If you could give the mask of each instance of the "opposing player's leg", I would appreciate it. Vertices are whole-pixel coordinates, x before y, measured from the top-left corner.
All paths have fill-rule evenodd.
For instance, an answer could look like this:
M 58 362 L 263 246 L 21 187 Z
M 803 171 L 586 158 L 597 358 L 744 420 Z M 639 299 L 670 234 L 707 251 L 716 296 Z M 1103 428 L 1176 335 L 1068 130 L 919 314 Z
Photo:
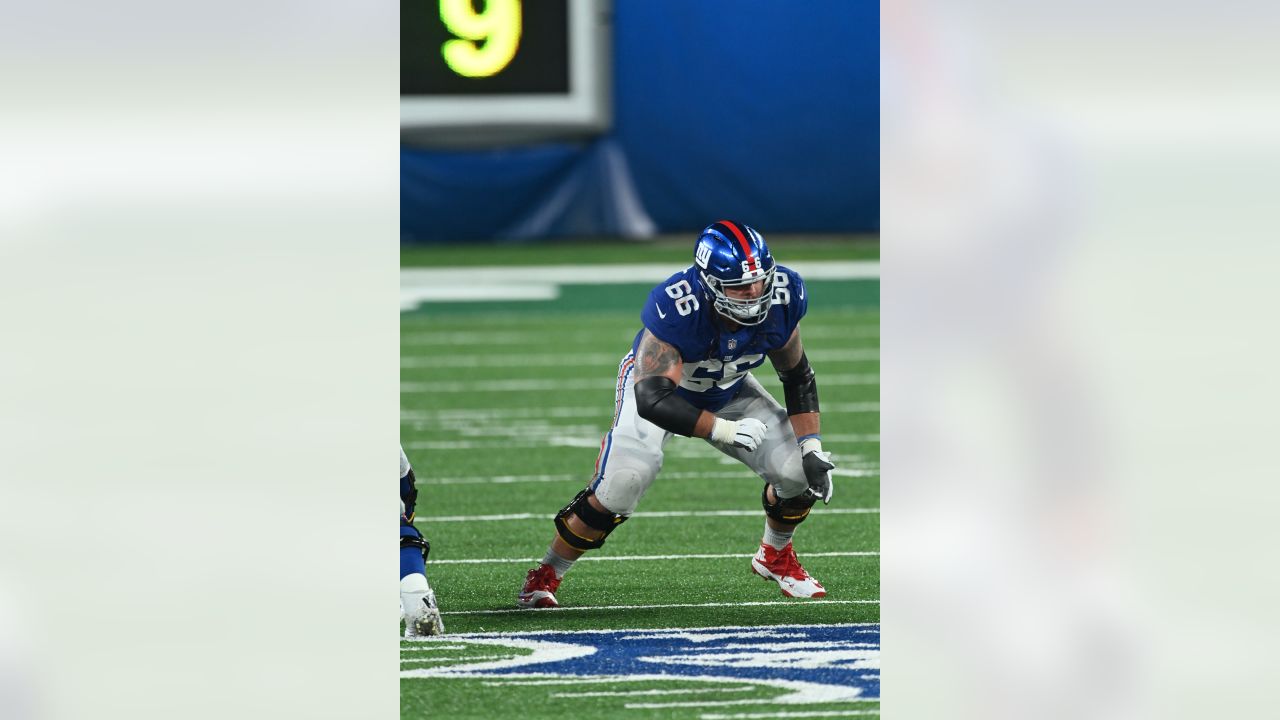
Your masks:
M 656 476 L 662 465 L 663 447 L 670 434 L 640 417 L 637 412 L 631 377 L 631 363 L 628 355 L 620 365 L 614 423 L 609 433 L 603 438 L 592 481 L 554 516 L 555 535 L 541 564 L 528 572 L 516 603 L 521 607 L 554 607 L 558 605 L 555 594 L 564 575 L 579 557 L 587 551 L 601 547 L 610 533 L 626 520 Z
M 715 445 L 718 449 L 746 464 L 765 481 L 761 498 L 766 517 L 761 544 L 751 562 L 752 571 L 763 578 L 776 582 L 787 597 L 820 598 L 826 595 L 825 588 L 800 565 L 791 540 L 797 528 L 808 516 L 817 498 L 809 493 L 800 450 L 785 409 L 749 375 L 742 379 L 744 386 L 737 398 L 719 412 L 719 416 L 734 420 L 750 416 L 764 422 L 769 427 L 755 452 Z
M 400 592 L 401 614 L 405 624 L 405 637 L 411 637 L 443 634 L 444 627 L 434 594 L 427 580 L 425 572 L 425 561 L 429 555 L 430 545 L 413 524 L 417 497 L 416 478 L 401 448 L 400 498 L 401 502 L 400 533 Z
M 400 588 L 401 610 L 405 623 L 405 637 L 411 637 L 443 634 L 444 627 L 434 594 L 425 576 L 425 560 L 429 554 L 430 545 L 417 529 L 410 525 L 402 525 L 400 531 L 401 535 Z

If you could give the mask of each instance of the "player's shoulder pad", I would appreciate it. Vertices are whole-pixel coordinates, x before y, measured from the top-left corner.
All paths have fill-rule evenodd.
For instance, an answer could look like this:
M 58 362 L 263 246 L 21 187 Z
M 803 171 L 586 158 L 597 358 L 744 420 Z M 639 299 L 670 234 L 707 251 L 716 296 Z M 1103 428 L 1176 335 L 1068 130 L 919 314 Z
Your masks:
M 674 274 L 653 288 L 641 313 L 642 323 L 655 337 L 677 348 L 686 357 L 690 357 L 692 349 L 698 346 L 697 340 L 700 324 L 704 321 L 703 313 L 710 309 L 710 304 L 697 273 L 692 266 Z
M 405 453 L 402 444 L 400 447 L 400 477 L 403 478 L 407 475 L 411 468 L 410 463 Z

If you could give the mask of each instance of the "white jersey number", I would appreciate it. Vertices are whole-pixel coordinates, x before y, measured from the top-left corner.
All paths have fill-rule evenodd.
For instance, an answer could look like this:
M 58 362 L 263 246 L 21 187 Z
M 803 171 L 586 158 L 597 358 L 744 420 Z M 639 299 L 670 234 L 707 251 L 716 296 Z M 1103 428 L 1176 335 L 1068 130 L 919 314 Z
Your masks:
M 774 280 L 774 294 L 773 301 L 778 304 L 785 305 L 789 304 L 790 297 L 789 280 L 788 276 L 783 273 L 776 273 Z
M 674 298 L 676 308 L 681 316 L 687 316 L 700 307 L 697 298 L 692 293 L 692 289 L 687 280 L 683 279 L 675 283 L 666 287 L 665 290 L 669 297 Z
M 763 362 L 764 354 L 748 354 L 726 363 L 716 359 L 703 360 L 697 363 L 685 363 L 681 386 L 687 389 L 702 392 L 709 390 L 716 386 L 727 387 L 744 375 L 753 367 Z M 706 370 L 705 375 L 700 377 L 696 374 L 701 370 Z

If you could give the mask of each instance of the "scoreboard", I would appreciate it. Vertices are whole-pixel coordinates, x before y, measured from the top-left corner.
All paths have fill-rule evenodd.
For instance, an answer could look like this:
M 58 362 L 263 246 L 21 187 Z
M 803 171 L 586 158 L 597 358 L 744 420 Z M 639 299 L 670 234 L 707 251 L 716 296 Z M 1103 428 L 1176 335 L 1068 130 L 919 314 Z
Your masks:
M 610 7 L 606 0 L 401 0 L 401 125 L 404 130 L 484 128 L 500 137 L 502 127 L 524 135 L 539 129 L 550 132 L 601 132 L 608 127 L 608 103 Z

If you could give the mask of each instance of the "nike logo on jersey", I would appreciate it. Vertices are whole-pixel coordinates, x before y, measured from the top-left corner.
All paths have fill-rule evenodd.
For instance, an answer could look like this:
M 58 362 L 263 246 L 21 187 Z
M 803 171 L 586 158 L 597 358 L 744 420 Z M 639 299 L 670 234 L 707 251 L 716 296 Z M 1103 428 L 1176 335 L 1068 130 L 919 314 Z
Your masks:
M 665 319 L 665 315 L 657 304 L 655 304 L 655 307 L 660 317 L 660 318 Z

